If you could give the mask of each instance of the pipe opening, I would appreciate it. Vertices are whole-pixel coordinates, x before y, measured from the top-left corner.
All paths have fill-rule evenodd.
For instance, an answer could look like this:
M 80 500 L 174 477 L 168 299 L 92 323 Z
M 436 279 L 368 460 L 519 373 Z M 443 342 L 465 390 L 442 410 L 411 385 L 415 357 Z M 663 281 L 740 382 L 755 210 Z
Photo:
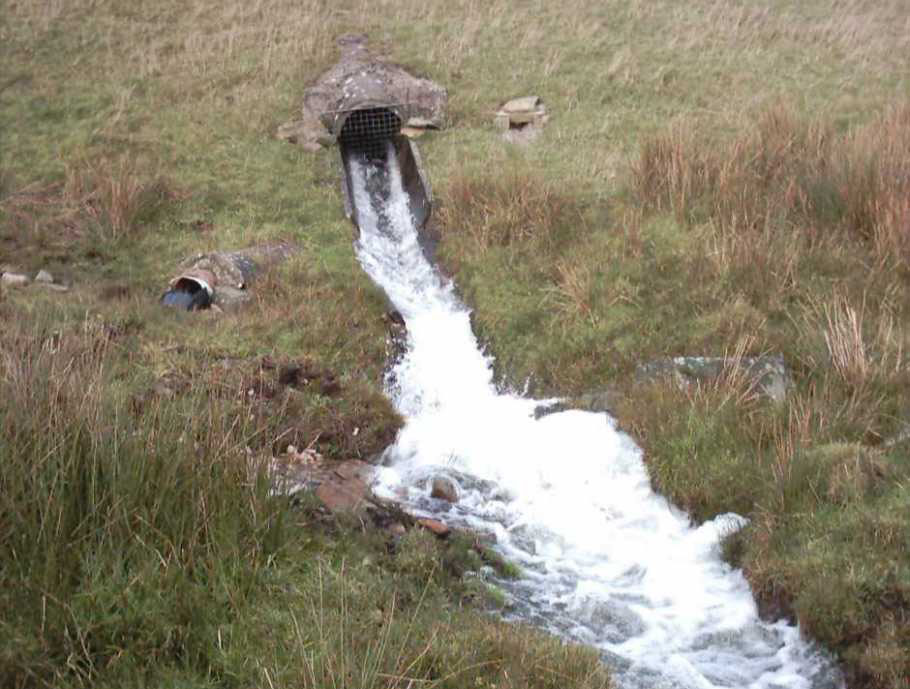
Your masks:
M 207 309 L 212 305 L 211 287 L 198 278 L 188 277 L 180 277 L 161 298 L 161 304 L 177 309 L 190 311 Z
M 370 160 L 385 160 L 387 153 L 387 143 L 400 133 L 402 122 L 400 117 L 390 109 L 378 107 L 355 110 L 350 113 L 345 120 L 338 138 L 339 142 L 344 149 L 361 153 Z

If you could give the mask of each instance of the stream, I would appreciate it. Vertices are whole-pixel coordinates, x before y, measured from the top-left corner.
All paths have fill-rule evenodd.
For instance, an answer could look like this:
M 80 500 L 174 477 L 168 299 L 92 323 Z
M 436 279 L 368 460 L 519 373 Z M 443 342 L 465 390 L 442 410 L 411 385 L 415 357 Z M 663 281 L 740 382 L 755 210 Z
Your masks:
M 742 517 L 729 513 L 693 529 L 686 514 L 652 491 L 640 450 L 607 414 L 571 410 L 535 417 L 535 410 L 556 400 L 535 400 L 495 389 L 490 358 L 482 352 L 471 329 L 469 310 L 423 254 L 394 151 L 390 144 L 387 164 L 356 158 L 349 159 L 352 193 L 360 228 L 356 251 L 364 270 L 384 290 L 407 324 L 407 352 L 388 374 L 387 393 L 406 422 L 394 445 L 387 449 L 374 491 L 406 505 L 413 513 L 440 518 L 448 524 L 495 535 L 497 551 L 523 569 L 519 580 L 495 582 L 511 597 L 507 618 L 524 620 L 568 639 L 597 647 L 623 689 L 838 689 L 844 684 L 830 657 L 786 621 L 762 622 L 743 574 L 721 561 L 719 539 L 746 523 Z M 441 474 L 457 484 L 460 496 L 455 505 L 429 497 L 429 483 Z

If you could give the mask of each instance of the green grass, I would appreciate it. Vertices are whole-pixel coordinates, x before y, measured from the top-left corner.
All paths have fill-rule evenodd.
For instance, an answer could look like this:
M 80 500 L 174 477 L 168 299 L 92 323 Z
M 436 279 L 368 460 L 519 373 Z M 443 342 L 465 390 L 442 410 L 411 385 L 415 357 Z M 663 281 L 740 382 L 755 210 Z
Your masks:
M 784 402 L 762 400 L 733 366 L 716 381 L 682 391 L 661 383 L 634 390 L 620 407 L 619 416 L 644 441 L 655 485 L 699 520 L 732 510 L 749 516 L 753 523 L 730 545 L 765 609 L 797 618 L 804 630 L 839 653 L 855 686 L 898 687 L 910 673 L 910 645 L 905 631 L 910 585 L 905 553 L 910 533 L 893 511 L 905 498 L 910 467 L 904 433 L 907 409 L 904 307 L 898 296 L 906 291 L 906 165 L 910 128 L 905 104 L 860 127 L 841 133 L 826 122 L 803 121 L 782 109 L 767 111 L 757 126 L 724 143 L 683 137 L 678 129 L 643 146 L 637 170 L 637 191 L 645 207 L 672 214 L 678 224 L 707 240 L 715 255 L 703 265 L 702 280 L 749 307 L 749 327 L 714 332 L 729 353 L 781 351 L 792 367 L 795 385 Z
M 906 443 L 886 444 L 906 423 L 906 97 L 910 80 L 907 11 L 901 0 L 772 0 L 762 5 L 706 0 L 445 3 L 277 2 L 33 3 L 5 0 L 0 8 L 0 267 L 32 272 L 46 267 L 73 286 L 66 294 L 29 289 L 2 293 L 4 369 L 2 406 L 4 483 L 3 549 L 4 674 L 14 685 L 205 686 L 404 686 L 411 673 L 461 686 L 597 686 L 588 655 L 459 611 L 460 583 L 421 571 L 407 576 L 383 554 L 385 546 L 276 505 L 230 456 L 268 457 L 292 441 L 334 458 L 372 457 L 401 423 L 379 391 L 385 352 L 384 297 L 361 272 L 351 252 L 352 228 L 342 217 L 336 151 L 308 153 L 272 138 L 277 125 L 295 117 L 304 87 L 334 60 L 334 38 L 345 31 L 367 31 L 374 48 L 450 89 L 449 126 L 419 143 L 437 198 L 438 256 L 466 298 L 504 384 L 551 395 L 620 390 L 619 420 L 642 440 L 656 486 L 700 520 L 733 508 L 753 523 L 731 547 L 765 607 L 793 615 L 844 659 L 855 687 L 901 687 L 908 671 L 906 544 Z M 155 303 L 177 264 L 189 254 L 279 240 L 299 246 L 293 258 L 263 275 L 246 310 L 217 316 L 164 312 Z M 686 392 L 634 380 L 638 363 L 666 355 L 783 352 L 796 380 L 791 396 L 779 406 L 753 397 L 747 383 L 730 375 Z M 534 93 L 544 98 L 552 116 L 540 139 L 526 149 L 507 145 L 490 123 L 502 99 Z M 334 395 L 279 385 L 271 363 L 303 362 L 336 376 L 342 389 Z M 452 609 L 435 638 L 426 610 Z M 200 524 L 198 496 L 209 492 L 213 518 Z M 18 361 L 33 367 L 26 388 L 14 386 Z M 416 605 L 429 578 L 434 608 Z M 88 498 L 62 488 L 85 485 Z
M 271 495 L 268 469 L 275 420 L 258 399 L 198 380 L 186 394 L 139 400 L 130 393 L 132 358 L 109 324 L 94 320 L 65 324 L 45 319 L 26 325 L 7 304 L 0 307 L 12 324 L 0 346 L 0 460 L 5 468 L 0 480 L 0 639 L 0 682 L 7 687 L 289 686 L 320 687 L 403 687 L 418 682 L 424 686 L 606 687 L 610 684 L 594 651 L 572 647 L 530 629 L 510 629 L 479 611 L 503 602 L 496 590 L 468 575 L 490 561 L 506 576 L 510 570 L 467 535 L 457 534 L 443 545 L 425 531 L 412 530 L 396 545 L 383 530 L 365 530 L 359 521 L 327 519 L 310 498 L 295 508 L 287 497 Z

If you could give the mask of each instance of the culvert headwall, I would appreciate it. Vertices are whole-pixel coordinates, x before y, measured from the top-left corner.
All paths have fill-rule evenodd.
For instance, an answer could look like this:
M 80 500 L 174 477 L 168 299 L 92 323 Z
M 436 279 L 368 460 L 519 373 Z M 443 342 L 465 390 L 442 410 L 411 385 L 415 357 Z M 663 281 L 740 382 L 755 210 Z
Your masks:
M 280 125 L 277 136 L 316 152 L 321 147 L 338 144 L 344 167 L 343 184 L 346 216 L 357 224 L 356 212 L 351 197 L 350 159 L 357 156 L 381 165 L 390 150 L 394 151 L 400 165 L 404 185 L 409 197 L 411 210 L 419 228 L 428 220 L 432 203 L 431 194 L 416 145 L 402 131 L 410 133 L 443 128 L 446 118 L 447 90 L 428 79 L 416 77 L 400 66 L 373 54 L 367 48 L 367 37 L 359 34 L 341 36 L 337 41 L 340 52 L 339 60 L 305 90 L 299 119 Z

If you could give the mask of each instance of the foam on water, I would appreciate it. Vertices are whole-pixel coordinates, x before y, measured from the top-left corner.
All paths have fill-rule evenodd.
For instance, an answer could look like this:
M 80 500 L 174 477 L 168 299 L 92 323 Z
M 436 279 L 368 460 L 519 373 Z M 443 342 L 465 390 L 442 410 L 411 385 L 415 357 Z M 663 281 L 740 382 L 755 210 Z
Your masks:
M 651 490 L 639 448 L 604 414 L 568 410 L 534 419 L 541 401 L 496 391 L 489 359 L 483 355 L 470 328 L 469 311 L 423 255 L 394 152 L 390 147 L 388 165 L 349 160 L 360 231 L 356 249 L 365 271 L 384 289 L 407 323 L 408 351 L 389 376 L 389 395 L 407 421 L 381 470 L 377 490 L 428 516 L 445 511 L 445 522 L 493 533 L 501 553 L 521 565 L 524 574 L 517 582 L 503 583 L 512 597 L 514 615 L 564 636 L 600 648 L 622 687 L 833 689 L 843 684 L 827 655 L 802 639 L 795 625 L 761 622 L 744 576 L 719 559 L 719 538 L 745 523 L 738 515 L 725 515 L 694 529 L 685 515 Z M 442 472 L 458 483 L 461 497 L 454 507 L 429 498 L 429 479 Z

